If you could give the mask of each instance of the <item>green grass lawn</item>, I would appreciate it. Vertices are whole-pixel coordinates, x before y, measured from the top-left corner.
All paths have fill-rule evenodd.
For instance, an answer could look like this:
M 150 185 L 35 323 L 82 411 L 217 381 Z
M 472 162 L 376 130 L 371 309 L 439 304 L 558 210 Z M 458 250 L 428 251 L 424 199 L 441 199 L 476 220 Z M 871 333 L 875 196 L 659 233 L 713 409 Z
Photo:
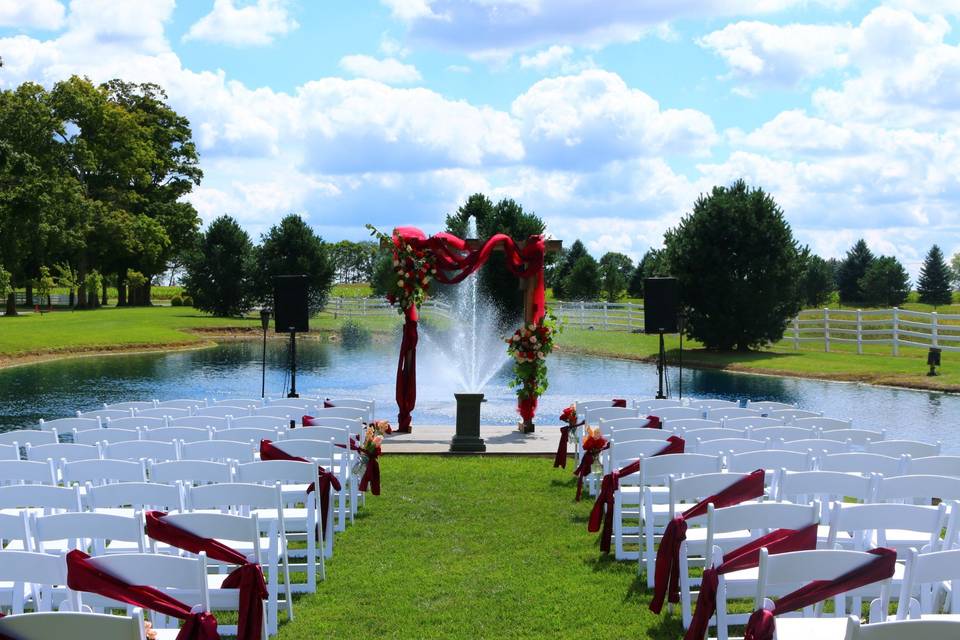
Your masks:
M 298 598 L 294 620 L 281 628 L 278 640 L 304 640 L 318 638 L 633 638 L 676 639 L 682 636 L 678 617 L 652 615 L 647 608 L 650 595 L 636 573 L 636 564 L 601 558 L 595 535 L 585 531 L 591 502 L 574 503 L 571 470 L 553 469 L 551 459 L 535 457 L 489 457 L 387 456 L 382 460 L 383 494 L 369 497 L 355 524 L 337 537 L 334 558 L 327 564 L 327 580 L 319 584 L 317 593 Z

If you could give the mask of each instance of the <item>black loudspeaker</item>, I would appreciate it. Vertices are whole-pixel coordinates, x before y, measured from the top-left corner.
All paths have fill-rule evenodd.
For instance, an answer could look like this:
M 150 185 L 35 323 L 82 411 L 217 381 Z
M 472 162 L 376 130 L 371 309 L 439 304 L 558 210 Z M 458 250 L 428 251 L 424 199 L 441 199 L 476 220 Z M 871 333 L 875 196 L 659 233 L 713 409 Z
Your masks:
M 274 276 L 274 302 L 275 332 L 280 333 L 288 333 L 292 327 L 297 332 L 309 332 L 308 289 L 307 276 L 303 275 Z
M 676 278 L 644 278 L 644 331 L 648 334 L 666 333 L 671 334 L 679 332 L 677 323 L 679 299 L 679 286 Z

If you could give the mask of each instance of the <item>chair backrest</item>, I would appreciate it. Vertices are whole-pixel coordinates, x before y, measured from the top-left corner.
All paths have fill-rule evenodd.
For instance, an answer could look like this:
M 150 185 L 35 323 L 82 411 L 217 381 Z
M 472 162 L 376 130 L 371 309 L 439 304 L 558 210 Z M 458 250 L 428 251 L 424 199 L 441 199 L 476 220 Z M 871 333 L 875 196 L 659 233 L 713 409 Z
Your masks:
M 750 416 L 742 417 L 727 418 L 722 421 L 722 426 L 726 428 L 734 428 L 738 429 L 757 428 L 784 426 L 783 421 L 775 418 Z
M 252 462 L 255 458 L 255 448 L 250 441 L 216 440 L 185 442 L 180 445 L 180 456 L 182 460 L 206 460 L 220 462 L 231 460 L 239 462 Z
M 250 509 L 277 509 L 282 518 L 282 503 L 281 484 L 278 482 L 273 485 L 250 483 L 238 483 L 234 482 L 205 485 L 191 487 L 186 490 L 186 503 L 189 509 L 227 509 L 231 512 L 240 515 L 249 515 Z
M 898 458 L 876 454 L 859 452 L 831 454 L 818 458 L 818 469 L 826 471 L 835 471 L 859 473 L 877 473 L 887 476 L 901 475 L 905 469 L 906 459 Z
M 717 399 L 694 399 L 689 401 L 688 406 L 704 410 L 709 410 L 723 408 L 740 408 L 740 402 L 736 401 Z
M 180 481 L 186 484 L 228 482 L 234 481 L 233 468 L 231 464 L 201 460 L 178 460 L 155 463 L 151 463 L 148 467 L 148 474 L 152 482 L 159 482 L 168 484 Z
M 191 409 L 161 406 L 156 408 L 137 411 L 135 413 L 135 417 L 154 417 L 170 419 L 181 417 L 185 417 L 191 415 Z
M 87 486 L 84 498 L 87 508 L 91 510 L 104 509 L 112 509 L 120 507 L 130 507 L 141 510 L 183 511 L 184 505 L 181 484 L 164 484 L 157 482 L 129 482 L 109 484 L 97 486 Z
M 57 443 L 57 431 L 54 429 L 43 431 L 36 429 L 21 429 L 4 432 L 0 432 L 0 443 L 10 445 L 15 443 L 19 446 L 46 444 Z
M 208 428 L 184 427 L 163 427 L 156 429 L 152 429 L 143 432 L 143 437 L 150 440 L 167 442 L 168 441 L 196 442 L 212 439 L 212 429 Z
M 264 402 L 262 399 L 256 398 L 226 398 L 220 399 L 211 400 L 207 406 L 219 407 L 220 406 L 243 407 L 258 407 L 263 406 Z
M 235 481 L 244 483 L 273 484 L 278 481 L 285 483 L 307 484 L 318 481 L 318 468 L 316 464 L 305 462 L 281 460 L 261 461 L 236 465 L 235 471 Z
M 609 455 L 604 460 L 604 467 L 605 473 L 624 466 L 638 458 L 644 458 L 649 457 L 663 449 L 665 445 L 663 441 L 651 440 L 640 440 L 619 442 L 615 440 L 610 443 Z
M 940 475 L 960 477 L 960 456 L 932 456 L 926 457 L 911 458 L 908 464 L 909 474 L 915 474 Z
M 146 551 L 142 513 L 138 512 L 131 516 L 94 512 L 69 512 L 40 516 L 32 515 L 30 525 L 36 549 L 42 553 L 49 541 L 68 541 L 69 548 L 85 550 L 89 540 L 95 555 L 104 554 L 108 541 L 120 541 L 134 543 L 140 552 Z
M 721 456 L 706 455 L 693 453 L 686 453 L 682 454 L 672 454 L 647 458 L 641 461 L 639 476 L 644 484 L 657 484 L 666 485 L 671 476 L 679 476 L 701 474 L 720 473 L 723 460 Z
M 728 429 L 720 427 L 721 428 L 688 429 L 684 429 L 680 434 L 686 439 L 698 439 L 702 441 L 730 438 L 744 438 L 748 435 L 745 430 L 737 429 Z M 757 440 L 763 440 L 761 437 Z
M 903 476 L 879 477 L 875 479 L 873 501 L 878 502 L 923 500 L 928 505 L 934 497 L 940 500 L 960 500 L 960 477 L 932 475 L 901 475 Z
M 73 435 L 74 443 L 80 444 L 95 445 L 101 442 L 124 442 L 138 440 L 140 439 L 140 431 L 130 429 L 108 428 L 83 431 L 75 431 Z
M 605 408 L 613 406 L 611 399 L 602 399 L 600 400 L 594 400 L 578 401 L 574 402 L 578 415 L 582 418 L 587 411 L 598 408 Z M 677 406 L 681 405 L 678 401 Z
M 299 439 L 291 437 L 298 434 L 294 432 L 289 439 L 285 439 L 276 443 L 275 446 L 290 455 L 314 460 L 322 463 L 332 461 L 336 452 L 341 450 L 335 448 L 333 442 L 316 439 Z
M 51 611 L 52 607 L 51 596 L 52 588 L 66 583 L 66 565 L 64 556 L 31 551 L 3 550 L 0 554 L 0 582 L 29 584 L 41 588 L 33 593 L 39 593 L 39 602 L 35 603 L 37 611 Z M 16 589 L 11 589 L 11 598 L 22 599 L 22 587 L 19 595 Z M 22 609 L 22 602 L 18 603 L 10 603 L 14 609 Z M 44 638 L 53 636 L 29 636 L 31 638 Z M 64 637 L 84 637 L 70 634 Z M 8 618 L 1 618 L 1 624 Z M 28 636 L 16 635 L 19 638 Z M 5 628 L 0 625 L 0 630 Z
M 763 450 L 767 447 L 768 443 L 764 441 L 733 437 L 708 440 L 701 440 L 699 437 L 694 439 L 690 451 L 708 455 L 726 455 L 746 452 Z
M 708 420 L 701 418 L 677 418 L 675 419 L 665 419 L 663 423 L 663 428 L 672 432 L 677 433 L 709 428 L 722 428 L 721 421 Z
M 668 484 L 670 509 L 669 514 L 671 518 L 681 513 L 687 508 L 725 489 L 734 483 L 746 477 L 748 473 L 717 472 L 685 476 L 686 477 L 670 476 Z
M 622 418 L 638 417 L 639 413 L 637 409 L 633 408 L 609 407 L 590 409 L 585 412 L 584 419 L 588 425 L 595 426 L 599 426 L 601 420 L 608 420 Z
M 818 412 L 799 409 L 786 409 L 782 410 L 775 410 L 768 412 L 767 417 L 782 419 L 787 423 L 792 423 L 795 419 L 820 417 L 822 414 Z
M 777 482 L 776 500 L 797 503 L 807 503 L 813 500 L 818 501 L 824 510 L 822 516 L 826 521 L 828 510 L 833 502 L 842 502 L 849 497 L 862 502 L 871 502 L 874 491 L 870 476 L 831 471 L 791 471 L 781 470 Z
M 100 449 L 96 446 L 92 445 L 68 443 L 58 443 L 32 446 L 26 445 L 26 460 L 39 461 L 50 459 L 57 461 L 62 460 L 70 461 L 100 459 Z
M 257 515 L 241 516 L 231 514 L 204 512 L 185 512 L 166 515 L 165 519 L 167 523 L 204 538 L 211 538 L 223 541 L 241 542 L 251 546 L 253 550 L 252 555 L 256 562 L 260 557 L 260 530 Z
M 235 417 L 229 421 L 228 428 L 233 429 L 241 428 L 286 429 L 289 427 L 289 421 L 286 417 L 268 416 L 257 416 Z M 300 416 L 298 416 L 294 419 L 299 426 L 300 421 Z
M 207 407 L 201 408 L 194 411 L 193 415 L 205 417 L 236 418 L 253 415 L 254 407 L 248 406 L 234 406 L 220 405 L 222 406 Z
M 920 593 L 920 614 L 936 614 L 936 596 L 942 583 L 950 583 L 949 607 L 944 607 L 955 615 L 960 609 L 960 548 L 920 554 L 915 548 L 909 551 L 904 578 L 901 584 L 900 598 L 897 610 L 897 619 L 904 619 L 910 612 L 911 596 Z
M 230 425 L 230 421 L 226 418 L 207 416 L 187 416 L 189 417 L 174 418 L 169 420 L 166 426 L 171 427 L 189 427 L 207 429 L 227 429 Z
M 285 421 L 293 420 L 300 425 L 302 416 L 306 413 L 305 409 L 299 407 L 284 405 L 268 405 L 259 408 L 255 408 L 250 415 L 257 417 L 276 417 L 285 419 Z
M 29 526 L 29 512 L 24 509 L 11 513 L 4 513 L 0 512 L 0 552 L 6 544 L 12 541 L 19 541 L 23 543 L 23 550 L 28 551 L 32 551 L 33 547 Z M 8 579 L 0 576 L 0 581 Z
M 92 613 L 56 612 L 37 612 L 6 616 L 0 620 L 0 635 L 29 640 L 45 638 L 95 638 L 99 640 L 145 640 L 145 635 L 143 615 L 141 608 L 133 608 L 128 616 Z
M 885 439 L 885 431 L 876 431 L 850 428 L 848 429 L 841 429 L 825 430 L 820 433 L 820 438 L 842 441 L 849 441 L 852 445 L 863 447 L 868 443 Z
M 301 412 L 313 410 L 319 405 L 322 409 L 323 403 L 320 399 L 307 396 L 302 396 L 298 398 L 285 398 L 270 399 L 261 406 L 279 406 L 291 408 L 295 408 Z
M 105 403 L 104 402 L 103 409 L 123 410 L 136 409 L 148 409 L 156 407 L 156 401 L 126 401 L 109 404 Z
M 231 428 L 213 432 L 212 436 L 214 441 L 219 441 L 224 440 L 238 442 L 253 442 L 258 444 L 260 440 L 265 439 L 275 440 L 280 438 L 283 432 L 275 429 L 242 427 L 238 428 Z
M 727 456 L 727 467 L 729 472 L 749 472 L 759 468 L 770 470 L 786 469 L 793 471 L 804 471 L 811 470 L 813 465 L 813 456 L 806 453 L 771 449 L 767 450 L 739 453 Z
M 179 459 L 179 455 L 177 442 L 164 442 L 146 439 L 137 441 L 109 443 L 103 446 L 104 458 L 111 459 L 134 460 L 146 459 L 158 462 Z
M 20 456 L 19 445 L 9 444 L 11 445 L 0 444 L 0 460 L 19 460 Z
M 917 542 L 912 540 L 899 545 L 896 540 L 888 540 L 886 534 L 887 529 L 916 532 L 926 534 L 930 550 L 935 551 L 940 550 L 940 533 L 946 522 L 946 504 L 935 506 L 888 503 L 854 504 L 843 504 L 838 502 L 833 504 L 830 514 L 830 529 L 827 542 L 828 547 L 833 547 L 837 540 L 839 532 L 850 533 L 855 548 L 865 550 L 873 546 L 888 546 L 895 549 L 899 555 Z
M 609 423 L 601 421 L 601 433 L 608 437 L 620 442 L 625 442 L 639 440 L 654 440 L 663 443 L 672 435 L 671 432 L 659 429 L 641 428 L 620 428 L 612 430 L 605 426 Z
M 706 419 L 719 420 L 723 420 L 742 417 L 750 417 L 757 418 L 762 417 L 760 412 L 753 409 L 734 407 L 718 407 L 720 408 L 706 410 L 705 415 Z
M 657 416 L 663 421 L 667 421 L 671 422 L 676 420 L 685 419 L 704 419 L 703 410 L 695 408 L 694 407 L 664 407 L 654 410 L 651 414 Z
M 906 638 L 913 640 L 939 640 L 960 637 L 960 620 L 954 619 L 931 619 L 899 620 L 861 625 L 858 618 L 852 616 L 848 622 L 848 628 L 846 640 L 902 640 Z
M 146 474 L 143 462 L 111 459 L 83 460 L 63 463 L 61 467 L 62 482 L 83 484 L 89 482 L 97 485 L 114 482 L 146 482 Z
M 134 430 L 143 428 L 148 429 L 158 428 L 168 426 L 165 418 L 136 416 L 116 419 L 108 419 L 104 421 L 104 427 L 110 428 Z
M 84 412 L 77 411 L 77 418 L 99 419 L 104 422 L 107 419 L 116 419 L 133 416 L 135 411 L 131 409 L 100 409 Z
M 52 485 L 56 483 L 55 466 L 53 460 L 30 461 L 18 460 L 0 460 L 0 485 L 8 483 L 22 484 L 27 483 L 36 483 Z
M 173 400 L 156 401 L 156 408 L 167 408 L 184 409 L 189 410 L 206 406 L 205 400 L 183 399 L 171 399 Z
M 818 417 L 794 418 L 791 423 L 792 426 L 819 429 L 824 431 L 828 431 L 852 428 L 852 419 L 841 419 L 825 417 Z
M 746 404 L 746 408 L 757 410 L 765 414 L 775 410 L 788 410 L 796 408 L 796 404 L 784 403 L 785 402 L 763 400 L 759 401 L 752 401 L 748 400 Z
M 314 427 L 332 427 L 340 429 L 348 430 L 351 434 L 358 435 L 363 431 L 363 425 L 360 420 L 348 418 L 328 417 L 314 418 L 312 422 Z
M 72 487 L 62 487 L 50 485 L 11 485 L 0 488 L 0 509 L 39 509 L 47 513 L 62 511 L 80 511 L 82 507 L 80 488 L 76 486 Z
M 627 418 L 603 419 L 600 421 L 601 427 L 613 431 L 628 428 L 632 429 L 641 428 L 645 428 L 649 421 L 647 417 L 629 417 Z M 646 429 L 649 431 L 657 431 L 657 429 Z
M 351 432 L 345 428 L 329 426 L 316 426 L 314 427 L 303 427 L 287 432 L 287 438 L 294 439 L 303 439 L 318 440 L 326 442 L 332 441 L 338 444 L 343 444 L 347 446 Z
M 789 441 L 798 440 L 813 439 L 817 438 L 819 434 L 817 430 L 800 428 L 789 426 L 774 426 L 772 427 L 763 427 L 749 430 L 747 435 L 751 438 Z
M 97 568 L 127 583 L 137 585 L 148 585 L 156 589 L 167 592 L 176 599 L 183 601 L 189 606 L 198 604 L 204 611 L 210 611 L 207 575 L 207 557 L 204 551 L 194 557 L 186 557 L 170 554 L 146 553 L 117 553 L 90 558 L 89 561 Z M 169 514 L 168 518 L 174 518 L 177 514 Z M 82 593 L 75 600 L 82 601 Z
M 642 399 L 634 402 L 633 406 L 638 409 L 641 415 L 658 415 L 657 411 L 670 407 L 680 407 L 684 406 L 682 401 L 674 399 Z M 578 402 L 578 412 L 580 404 Z
M 771 592 L 779 594 L 814 580 L 834 580 L 876 559 L 876 555 L 860 551 L 825 549 L 780 553 L 771 556 L 764 547 L 760 553 L 757 597 L 755 605 L 758 609 Z M 842 596 L 838 603 L 843 606 Z
M 72 417 L 70 418 L 62 418 L 48 421 L 41 419 L 39 421 L 39 429 L 43 431 L 55 430 L 59 433 L 71 433 L 74 429 L 79 430 L 98 429 L 102 427 L 100 418 L 82 418 Z
M 373 421 L 374 415 L 375 404 L 373 400 L 369 400 L 356 398 L 327 398 L 324 402 L 331 404 L 335 407 L 347 407 L 360 409 L 364 409 L 366 413 L 365 421 Z
M 705 548 L 707 552 L 705 566 L 711 566 L 713 558 L 713 546 L 717 546 L 725 552 L 743 544 L 743 539 L 738 537 L 726 541 L 720 534 L 748 530 L 762 535 L 778 528 L 799 529 L 819 522 L 820 505 L 815 502 L 808 504 L 795 504 L 771 502 L 750 502 L 718 509 L 712 504 L 708 505 L 706 525 L 707 531 Z
M 865 452 L 895 457 L 904 455 L 908 455 L 914 458 L 919 458 L 936 456 L 940 454 L 941 444 L 939 441 L 934 444 L 916 441 L 902 440 L 885 440 L 867 443 L 864 447 Z
M 778 441 L 770 447 L 773 448 L 792 451 L 808 452 L 818 458 L 826 455 L 850 452 L 851 446 L 849 442 L 841 442 L 832 440 L 812 439 L 800 439 L 802 440 L 785 441 Z

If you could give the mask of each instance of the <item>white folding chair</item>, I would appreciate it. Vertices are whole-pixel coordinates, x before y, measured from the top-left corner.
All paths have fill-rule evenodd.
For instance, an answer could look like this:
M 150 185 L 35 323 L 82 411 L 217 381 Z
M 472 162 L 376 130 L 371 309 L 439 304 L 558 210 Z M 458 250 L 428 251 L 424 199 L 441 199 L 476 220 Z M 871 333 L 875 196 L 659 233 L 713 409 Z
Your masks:
M 19 445 L 10 445 L 0 444 L 0 460 L 19 460 L 20 458 Z
M 193 416 L 227 418 L 238 418 L 253 415 L 254 408 L 249 406 L 245 407 L 239 406 L 223 406 L 206 407 L 195 410 Z
M 289 419 L 285 417 L 269 416 L 255 415 L 257 416 L 234 417 L 228 421 L 228 428 L 232 430 L 240 428 L 253 428 L 273 430 L 273 431 L 280 430 L 285 431 L 289 429 Z M 295 421 L 298 425 L 301 419 L 297 417 Z
M 256 428 L 247 427 L 235 428 L 232 427 L 221 431 L 213 431 L 213 441 L 251 442 L 257 444 L 263 439 L 278 440 L 282 438 L 282 432 L 274 429 Z
M 906 564 L 905 573 L 900 590 L 896 616 L 896 620 L 913 619 L 950 619 L 960 622 L 960 548 L 920 554 L 916 549 L 910 549 Z M 940 596 L 945 593 L 942 610 L 950 612 L 942 613 L 939 604 Z
M 211 428 L 177 427 L 162 427 L 162 428 L 146 430 L 142 432 L 142 437 L 145 439 L 164 442 L 168 441 L 191 442 L 195 442 L 211 440 L 213 432 Z
M 665 431 L 662 429 L 652 429 L 646 428 L 650 420 L 646 417 L 626 417 L 628 418 L 601 419 L 601 429 L 605 428 L 611 431 L 623 429 L 644 429 L 648 431 Z
M 91 445 L 68 443 L 59 443 L 55 444 L 38 445 L 34 446 L 28 444 L 25 448 L 27 461 L 42 461 L 50 459 L 56 461 L 64 460 L 68 462 L 72 461 L 97 459 L 101 457 L 100 450 L 97 446 Z
M 108 419 L 104 421 L 104 427 L 107 428 L 132 430 L 160 428 L 168 425 L 165 418 L 135 416 L 137 417 L 128 417 L 116 419 Z
M 797 440 L 818 439 L 819 432 L 815 430 L 795 427 L 791 426 L 775 426 L 773 427 L 764 427 L 748 430 L 747 437 L 762 440 L 768 439 L 773 440 L 778 440 L 786 442 Z
M 807 453 L 811 453 L 814 457 L 818 458 L 828 455 L 843 453 L 848 453 L 852 450 L 850 441 L 842 442 L 834 440 L 812 439 L 800 439 L 789 441 L 779 441 L 772 445 L 772 448 L 791 451 L 797 451 Z
M 116 460 L 111 459 L 101 460 L 85 460 L 62 463 L 60 469 L 60 474 L 64 484 L 75 484 L 83 485 L 88 482 L 97 485 L 119 482 L 146 482 L 146 473 L 144 463 L 140 461 Z
M 284 419 L 287 424 L 292 420 L 299 425 L 303 416 L 305 411 L 303 408 L 293 406 L 281 405 L 268 405 L 263 407 L 255 408 L 248 415 L 255 417 L 272 417 Z
M 12 513 L 19 514 L 23 509 L 33 513 L 46 514 L 81 511 L 82 506 L 81 495 L 79 487 L 64 487 L 37 484 L 33 485 L 22 484 L 0 487 L 0 510 L 4 513 Z
M 38 552 L 49 553 L 78 549 L 96 555 L 126 552 L 144 552 L 146 548 L 144 537 L 144 523 L 140 511 L 131 516 L 92 512 L 67 512 L 43 516 L 31 515 L 30 528 L 33 536 L 34 547 Z
M 657 412 L 661 409 L 671 407 L 683 407 L 683 401 L 675 399 L 657 399 L 649 398 L 634 401 L 633 406 L 638 409 L 641 415 L 658 415 Z M 580 402 L 577 405 L 579 413 Z
M 104 403 L 102 408 L 115 410 L 146 409 L 156 408 L 156 401 L 125 401 L 110 404 Z
M 818 540 L 824 548 L 830 533 L 829 520 L 832 504 L 849 504 L 848 500 L 854 500 L 861 504 L 871 502 L 875 492 L 871 476 L 832 471 L 788 471 L 781 468 L 776 483 L 776 501 L 800 504 L 807 504 L 814 501 L 821 505 L 820 519 L 823 523 L 818 528 Z M 852 548 L 852 540 L 849 533 L 842 531 L 835 532 L 837 541 L 847 548 Z
M 81 431 L 91 429 L 98 429 L 102 427 L 100 418 L 74 418 L 63 418 L 47 421 L 40 419 L 38 424 L 41 431 L 53 431 L 64 434 L 73 432 L 75 430 Z
M 909 474 L 940 475 L 956 477 L 960 477 L 960 456 L 945 456 L 944 455 L 927 457 L 911 458 L 907 464 Z
M 349 516 L 350 522 L 354 521 L 359 499 L 358 479 L 351 473 L 355 458 L 349 447 L 349 440 L 353 434 L 349 430 L 339 427 L 314 426 L 298 428 L 289 432 L 287 437 L 291 439 L 304 440 L 315 440 L 327 443 L 333 442 L 341 451 L 334 451 L 334 459 L 338 477 L 343 485 L 343 489 L 337 496 L 337 507 L 338 513 L 337 532 L 345 529 L 345 518 Z
M 233 466 L 231 464 L 201 460 L 178 460 L 163 462 L 149 462 L 147 469 L 150 482 L 170 483 L 181 482 L 186 486 L 211 483 L 234 482 Z
M 797 409 L 796 404 L 784 403 L 785 402 L 763 400 L 759 401 L 754 401 L 748 400 L 745 407 L 747 408 L 759 411 L 764 414 L 767 414 L 771 411 L 778 410 L 786 410 Z
M 931 504 L 933 500 L 944 501 L 960 500 L 960 477 L 912 474 L 908 475 L 885 477 L 876 477 L 874 481 L 874 492 L 872 500 L 876 502 L 903 502 L 915 504 Z
M 150 460 L 157 462 L 175 460 L 179 459 L 178 442 L 163 442 L 144 439 L 136 441 L 108 443 L 102 447 L 105 459 L 136 460 Z
M 841 429 L 825 430 L 820 433 L 820 439 L 824 439 L 835 440 L 843 442 L 849 442 L 853 445 L 861 448 L 872 442 L 884 440 L 886 435 L 885 431 L 876 431 L 850 428 L 848 429 Z
M 263 406 L 264 402 L 263 399 L 257 398 L 222 398 L 220 399 L 212 399 L 207 404 L 208 407 L 230 406 L 231 407 L 258 407 Z
M 192 409 L 160 406 L 158 408 L 135 411 L 135 417 L 142 418 L 160 418 L 167 420 L 175 418 L 186 417 L 191 415 Z
M 739 453 L 727 456 L 726 463 L 728 471 L 738 473 L 749 472 L 759 468 L 771 471 L 782 469 L 793 471 L 807 471 L 813 468 L 813 456 L 807 453 L 771 449 L 758 451 Z
M 907 458 L 899 458 L 868 453 L 854 452 L 853 453 L 833 454 L 826 455 L 818 459 L 818 470 L 859 473 L 877 473 L 888 476 L 902 475 L 908 462 Z
M 336 476 L 340 482 L 342 487 L 348 487 L 349 478 L 341 457 L 337 455 L 333 440 L 324 441 L 313 439 L 297 439 L 291 438 L 275 443 L 275 446 L 290 455 L 310 460 Z M 330 505 L 336 505 L 338 514 L 337 522 L 334 521 L 334 513 L 332 508 L 327 515 L 328 520 L 326 525 L 328 534 L 324 539 L 326 557 L 332 556 L 334 536 L 334 531 L 344 531 L 346 522 L 346 499 L 331 489 L 329 495 Z
M 702 410 L 690 407 L 663 407 L 653 411 L 652 415 L 655 415 L 665 422 L 683 419 L 704 419 L 704 413 Z
M 180 447 L 180 455 L 182 460 L 205 460 L 217 462 L 226 462 L 232 460 L 238 462 L 251 462 L 255 460 L 255 446 L 249 441 L 213 440 L 193 442 L 181 442 Z
M 26 510 L 10 513 L 0 512 L 0 550 L 5 549 L 9 543 L 14 543 L 11 549 L 20 549 L 28 551 L 32 551 L 32 536 L 29 529 L 29 512 Z
M 42 461 L 8 460 L 0 460 L 0 487 L 9 484 L 17 484 L 36 483 L 50 485 L 56 484 L 56 473 L 54 459 L 47 459 Z
M 115 428 L 104 428 L 95 430 L 81 431 L 75 431 L 73 435 L 73 441 L 77 444 L 96 445 L 102 442 L 124 442 L 140 440 L 140 431 L 127 429 Z
M 4 550 L 0 552 L 0 607 L 7 607 L 15 614 L 22 614 L 27 607 L 36 612 L 50 612 L 63 600 L 63 586 L 66 582 L 66 567 L 64 559 L 61 555 L 26 551 Z M 0 618 L 1 625 L 11 618 Z M 0 627 L 0 633 L 4 633 L 4 625 Z M 31 638 L 42 638 L 46 636 L 31 636 Z M 82 637 L 73 635 L 65 637 Z M 11 637 L 26 637 L 19 635 Z
M 859 618 L 852 616 L 848 620 L 848 625 L 845 640 L 901 640 L 908 638 L 912 640 L 941 640 L 960 637 L 960 620 L 940 620 L 936 619 L 916 620 L 904 620 L 861 625 Z
M 797 409 L 785 409 L 783 410 L 772 410 L 767 413 L 767 417 L 782 419 L 786 424 L 790 424 L 797 419 L 821 417 L 823 415 L 819 412 Z
M 782 420 L 766 417 L 747 416 L 743 417 L 727 418 L 722 421 L 722 427 L 730 429 L 740 429 L 744 430 L 771 427 L 785 426 Z
M 585 412 L 583 418 L 586 423 L 591 426 L 599 426 L 601 420 L 610 420 L 622 418 L 634 418 L 639 416 L 638 410 L 632 408 L 610 407 L 603 407 L 589 410 Z
M 706 419 L 723 421 L 734 418 L 747 417 L 758 418 L 762 417 L 761 412 L 751 409 L 735 407 L 718 407 L 720 408 L 706 410 L 704 416 Z
M 739 401 L 735 401 L 718 399 L 694 399 L 689 401 L 688 406 L 706 411 L 715 409 L 728 408 L 739 408 L 740 404 Z
M 327 408 L 323 407 L 321 403 L 308 414 L 317 419 L 330 418 L 343 418 L 359 420 L 365 419 L 367 413 L 365 409 L 344 406 L 342 407 L 333 407 Z
M 144 622 L 141 608 L 133 608 L 129 616 L 123 616 L 77 612 L 40 612 L 6 616 L 0 620 L 0 634 L 13 638 L 35 639 L 58 638 L 95 638 L 99 640 L 145 640 Z
M 693 453 L 698 453 L 708 455 L 723 456 L 747 452 L 765 450 L 768 446 L 769 442 L 736 437 L 702 440 L 698 437 L 693 439 L 693 444 L 688 449 Z
M 699 439 L 704 441 L 731 438 L 748 438 L 746 430 L 737 429 L 720 428 L 684 429 L 679 432 L 682 437 L 687 440 Z M 757 440 L 763 440 L 761 437 Z
M 135 411 L 131 409 L 124 410 L 110 409 L 101 409 L 84 412 L 76 411 L 76 418 L 98 419 L 102 422 L 109 418 L 115 419 L 133 416 Z
M 662 418 L 662 429 L 670 431 L 674 433 L 679 433 L 709 428 L 722 428 L 721 421 L 708 420 L 701 418 Z
M 367 422 L 373 422 L 375 415 L 375 404 L 373 400 L 368 400 L 356 398 L 328 398 L 323 402 L 331 404 L 335 407 L 346 407 L 358 409 L 364 409 L 366 412 L 366 417 L 363 419 Z
M 804 428 L 815 429 L 822 431 L 834 431 L 852 428 L 852 419 L 843 419 L 831 418 L 819 416 L 819 417 L 805 417 L 794 418 L 791 422 L 792 426 Z
M 9 445 L 16 444 L 21 447 L 31 444 L 31 445 L 50 444 L 58 442 L 56 429 L 52 429 L 44 431 L 36 429 L 22 429 L 4 432 L 0 432 L 0 444 Z
M 912 458 L 919 458 L 936 456 L 940 455 L 941 445 L 939 441 L 934 444 L 916 441 L 900 440 L 885 440 L 867 443 L 864 448 L 865 452 L 894 457 L 899 457 L 904 455 L 908 455 Z
M 139 511 L 158 510 L 167 512 L 185 510 L 182 483 L 164 484 L 153 482 L 128 482 L 95 486 L 87 485 L 83 501 L 89 511 L 130 517 Z
M 205 400 L 183 399 L 171 399 L 173 400 L 155 401 L 156 408 L 172 408 L 189 410 L 206 406 Z
M 169 420 L 166 426 L 171 427 L 190 427 L 204 429 L 220 430 L 229 428 L 231 422 L 226 418 L 207 416 L 187 416 L 189 417 L 174 418 Z
M 657 441 L 664 443 L 672 435 L 670 432 L 659 429 L 643 428 L 624 428 L 610 429 L 607 425 L 607 421 L 601 421 L 600 429 L 604 437 L 622 442 L 641 440 Z

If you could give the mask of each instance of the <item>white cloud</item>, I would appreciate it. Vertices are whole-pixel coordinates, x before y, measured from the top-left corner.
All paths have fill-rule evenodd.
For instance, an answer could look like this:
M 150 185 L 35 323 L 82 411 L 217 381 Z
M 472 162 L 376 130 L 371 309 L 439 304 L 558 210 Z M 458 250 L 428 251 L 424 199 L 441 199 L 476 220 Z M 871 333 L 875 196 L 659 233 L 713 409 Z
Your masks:
M 63 4 L 57 0 L 0 0 L 0 27 L 6 28 L 55 30 L 63 26 L 65 13 Z
M 512 103 L 511 112 L 520 121 L 530 160 L 544 166 L 595 166 L 610 160 L 670 153 L 702 154 L 707 152 L 717 139 L 710 116 L 695 110 L 660 109 L 659 104 L 644 92 L 631 88 L 616 74 L 600 70 L 589 70 L 573 76 L 565 76 L 540 80 Z
M 745 137 L 735 136 L 733 142 L 739 142 L 756 149 L 772 151 L 784 151 L 788 153 L 805 152 L 839 151 L 849 149 L 853 136 L 852 131 L 848 128 L 829 123 L 824 120 L 810 117 L 801 110 L 789 110 L 780 113 L 772 119 Z
M 340 60 L 339 65 L 342 69 L 354 76 L 374 80 L 388 84 L 412 84 L 420 81 L 422 77 L 414 65 L 403 63 L 394 58 L 377 59 L 371 56 L 358 54 L 345 56 Z
M 558 72 L 565 74 L 573 74 L 596 66 L 592 58 L 588 56 L 580 60 L 573 60 L 574 51 L 572 47 L 561 45 L 554 45 L 530 55 L 521 55 L 519 62 L 521 68 L 532 69 L 541 73 Z
M 184 36 L 184 40 L 197 40 L 237 46 L 263 46 L 272 43 L 275 38 L 286 34 L 298 28 L 298 23 L 290 17 L 286 0 L 256 0 L 255 4 L 244 6 L 237 6 L 235 0 L 215 0 L 213 10 L 191 26 L 189 30 Z

